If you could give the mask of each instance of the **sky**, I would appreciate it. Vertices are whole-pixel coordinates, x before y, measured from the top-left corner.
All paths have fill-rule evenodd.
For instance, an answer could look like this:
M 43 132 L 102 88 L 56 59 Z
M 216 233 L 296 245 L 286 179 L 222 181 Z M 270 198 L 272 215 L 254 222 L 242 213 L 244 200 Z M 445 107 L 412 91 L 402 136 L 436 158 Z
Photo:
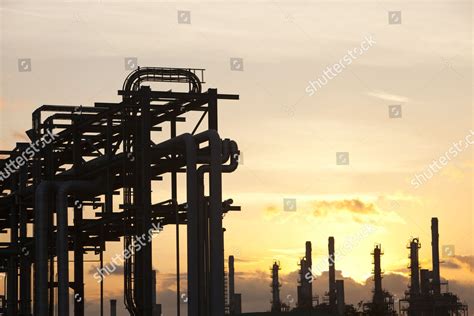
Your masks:
M 224 220 L 226 230 L 225 253 L 236 257 L 236 289 L 243 294 L 243 311 L 264 311 L 270 308 L 269 268 L 275 259 L 281 263 L 282 299 L 290 301 L 296 297 L 297 263 L 304 254 L 305 241 L 312 241 L 314 263 L 325 259 L 328 236 L 335 236 L 336 249 L 343 249 L 346 240 L 358 236 L 370 226 L 371 230 L 335 262 L 339 276 L 345 279 L 348 302 L 355 303 L 370 296 L 372 263 L 371 252 L 375 244 L 383 244 L 384 288 L 400 296 L 406 288 L 408 272 L 407 244 L 412 236 L 421 238 L 421 266 L 430 268 L 430 218 L 439 217 L 441 247 L 454 245 L 454 256 L 442 258 L 441 277 L 450 280 L 450 289 L 474 306 L 473 237 L 473 150 L 474 132 L 472 106 L 472 3 L 468 1 L 356 1 L 119 1 L 97 0 L 46 1 L 2 0 L 0 7 L 0 148 L 9 150 L 16 141 L 26 141 L 24 131 L 31 127 L 31 111 L 43 104 L 91 105 L 95 101 L 119 102 L 117 93 L 129 71 L 125 69 L 125 58 L 136 58 L 139 66 L 192 67 L 206 69 L 204 89 L 217 87 L 220 92 L 240 94 L 240 101 L 221 101 L 219 105 L 219 134 L 238 141 L 243 158 L 237 172 L 223 176 L 223 198 L 232 198 L 243 210 L 227 214 Z M 176 295 L 174 227 L 166 227 L 153 241 L 154 266 L 158 271 L 158 302 L 164 304 L 164 315 L 173 315 Z M 86 264 L 86 309 L 93 314 L 97 309 L 98 286 L 93 277 L 95 262 Z M 106 299 L 117 298 L 121 303 L 122 277 L 114 275 L 105 279 Z M 320 296 L 326 291 L 327 269 L 317 273 L 313 291 Z M 167 186 L 158 184 L 154 188 L 154 202 L 167 199 Z M 120 243 L 107 244 L 107 259 L 121 250 Z M 189 11 L 190 23 L 179 23 L 177 11 Z M 20 71 L 19 59 L 28 59 L 31 71 Z M 181 132 L 189 131 L 196 117 L 179 127 Z M 233 71 L 231 58 L 241 65 Z M 285 200 L 295 207 L 285 211 Z M 183 272 L 186 254 L 181 252 Z M 88 260 L 98 260 L 93 254 L 87 254 Z

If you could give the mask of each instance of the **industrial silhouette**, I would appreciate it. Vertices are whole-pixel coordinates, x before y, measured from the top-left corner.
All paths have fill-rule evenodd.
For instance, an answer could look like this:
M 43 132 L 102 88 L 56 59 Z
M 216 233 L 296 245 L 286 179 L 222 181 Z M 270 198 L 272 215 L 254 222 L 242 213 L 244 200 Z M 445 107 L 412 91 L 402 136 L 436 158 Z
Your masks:
M 187 287 L 186 300 L 190 315 L 221 315 L 225 312 L 223 234 L 222 220 L 223 213 L 240 210 L 231 199 L 222 200 L 221 173 L 231 173 L 237 168 L 239 151 L 236 142 L 229 139 L 222 139 L 218 133 L 218 100 L 237 100 L 239 95 L 219 94 L 216 89 L 201 91 L 204 69 L 189 69 L 148 67 L 135 70 L 127 77 L 121 91 L 122 101 L 117 103 L 96 103 L 92 106 L 43 105 L 32 113 L 32 128 L 26 132 L 32 143 L 17 143 L 13 150 L 0 152 L 4 157 L 0 163 L 0 170 L 8 170 L 0 180 L 0 230 L 9 233 L 10 241 L 2 243 L 0 250 L 1 272 L 6 272 L 6 302 L 1 300 L 1 310 L 5 315 L 51 316 L 57 303 L 59 316 L 70 315 L 69 288 L 74 290 L 74 315 L 83 315 L 86 298 L 84 288 L 84 253 L 90 253 L 98 255 L 101 278 L 101 316 L 104 307 L 103 287 L 105 282 L 103 254 L 110 242 L 124 241 L 124 303 L 130 315 L 148 316 L 161 314 L 161 306 L 156 304 L 153 283 L 151 243 L 142 240 L 155 232 L 157 226 L 176 225 L 177 254 L 179 254 L 179 225 L 187 225 Z M 170 179 L 167 200 L 157 201 L 152 200 L 152 185 L 165 179 Z M 177 83 L 188 89 L 183 92 L 168 90 L 154 91 L 143 83 Z M 189 112 L 200 113 L 200 118 L 194 128 L 178 134 L 179 123 L 184 122 Z M 179 174 L 186 175 L 186 199 L 178 200 Z M 181 299 L 179 260 L 177 256 L 177 307 L 179 315 Z M 240 312 L 240 296 L 231 291 L 232 312 Z M 69 278 L 69 251 L 73 252 L 73 279 Z M 74 208 L 73 226 L 68 225 L 68 208 Z M 95 218 L 84 218 L 82 213 L 87 210 L 95 210 Z M 113 312 L 118 302 L 111 302 Z M 31 278 L 33 266 L 34 286 Z
M 235 172 L 239 161 L 239 150 L 236 141 L 221 138 L 218 132 L 218 100 L 237 100 L 239 95 L 219 94 L 215 88 L 202 92 L 204 69 L 193 69 L 146 67 L 135 70 L 127 77 L 121 91 L 122 101 L 117 103 L 98 102 L 91 106 L 43 105 L 32 113 L 32 128 L 26 132 L 32 143 L 17 143 L 14 149 L 0 152 L 4 157 L 0 162 L 1 177 L 0 182 L 0 231 L 8 234 L 10 241 L 0 243 L 0 272 L 6 274 L 4 293 L 0 298 L 1 315 L 46 316 L 54 315 L 56 305 L 58 315 L 84 315 L 86 301 L 84 278 L 84 254 L 98 255 L 98 278 L 100 282 L 100 314 L 104 314 L 104 284 L 110 271 L 104 265 L 103 253 L 111 242 L 123 241 L 124 290 L 123 301 L 110 300 L 110 314 L 117 315 L 117 304 L 123 304 L 131 315 L 144 316 L 161 315 L 162 308 L 156 290 L 156 272 L 152 268 L 152 236 L 168 225 L 176 226 L 176 314 L 181 315 L 181 302 L 187 302 L 189 316 L 205 316 L 240 315 L 245 297 L 236 292 L 234 256 L 229 256 L 227 274 L 225 268 L 223 214 L 241 209 L 230 199 L 223 200 L 221 174 Z M 329 279 L 328 290 L 321 298 L 313 293 L 312 254 L 311 242 L 306 242 L 304 257 L 300 259 L 296 306 L 292 308 L 281 300 L 280 263 L 275 261 L 271 268 L 270 315 L 288 314 L 305 315 L 397 315 L 394 296 L 382 287 L 382 246 L 377 244 L 372 251 L 374 284 L 372 301 L 363 303 L 358 308 L 345 303 L 344 280 L 336 280 L 335 237 L 328 237 L 328 261 Z M 416 237 L 409 244 L 411 281 L 405 296 L 399 303 L 398 313 L 409 316 L 446 315 L 467 315 L 467 308 L 455 294 L 441 290 L 439 251 L 438 219 L 432 218 L 432 270 L 420 269 L 418 255 L 420 243 Z M 185 225 L 187 230 L 187 290 L 180 289 L 179 225 Z M 152 184 L 169 179 L 167 200 L 153 201 Z M 188 91 L 154 90 L 142 83 L 183 83 Z M 202 115 L 192 130 L 178 134 L 179 123 L 184 122 L 191 111 Z M 181 173 L 185 178 L 186 198 L 178 199 Z M 72 280 L 69 271 L 69 252 L 73 252 Z M 70 308 L 69 289 L 74 291 L 74 306 Z M 72 226 L 69 227 L 68 208 L 73 209 Z M 94 217 L 84 217 L 85 211 L 94 211 Z
M 372 301 L 363 303 L 357 308 L 352 305 L 346 305 L 343 280 L 336 280 L 335 265 L 335 237 L 328 237 L 328 259 L 329 282 L 328 289 L 321 301 L 318 295 L 312 295 L 312 282 L 314 277 L 311 270 L 311 243 L 306 241 L 305 256 L 300 262 L 299 279 L 299 284 L 297 288 L 298 297 L 297 306 L 290 310 L 287 306 L 284 310 L 279 296 L 281 285 L 278 277 L 279 263 L 274 263 L 272 271 L 272 302 L 270 315 L 284 313 L 298 315 L 331 315 L 335 316 L 348 315 L 383 316 L 405 315 L 410 316 L 468 316 L 468 308 L 454 293 L 440 291 L 442 284 L 440 274 L 439 249 L 438 218 L 432 218 L 432 271 L 425 269 L 420 270 L 418 256 L 420 245 L 418 238 L 413 238 L 410 242 L 410 283 L 404 299 L 400 299 L 397 314 L 394 296 L 383 288 L 382 280 L 383 276 L 381 263 L 382 249 L 380 244 L 375 245 L 373 252 L 373 280 L 374 284 Z M 312 278 L 307 277 L 309 272 Z M 262 315 L 267 313 L 258 313 Z

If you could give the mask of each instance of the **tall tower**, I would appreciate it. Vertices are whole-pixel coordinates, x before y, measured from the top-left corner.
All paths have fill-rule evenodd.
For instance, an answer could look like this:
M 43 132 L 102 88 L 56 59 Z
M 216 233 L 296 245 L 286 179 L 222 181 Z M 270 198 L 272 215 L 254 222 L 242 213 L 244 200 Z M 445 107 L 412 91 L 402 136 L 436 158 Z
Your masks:
M 410 286 L 410 290 L 409 292 L 411 297 L 417 296 L 420 292 L 420 287 L 419 264 L 419 249 L 422 248 L 418 238 L 413 238 L 410 242 L 409 248 L 410 250 L 410 280 L 411 278 Z
M 331 310 L 335 310 L 336 306 L 337 295 L 336 292 L 336 285 L 335 262 L 335 241 L 334 237 L 329 237 L 328 242 L 328 252 L 329 258 L 328 256 L 329 270 L 329 302 L 331 309 Z
M 271 269 L 272 273 L 272 281 L 271 285 L 272 291 L 271 311 L 274 312 L 281 312 L 281 308 L 280 291 L 281 284 L 279 281 L 279 277 L 280 263 L 276 261 L 275 261 Z
M 307 241 L 305 245 L 305 257 L 300 260 L 300 269 L 299 276 L 300 280 L 298 288 L 298 308 L 304 310 L 310 310 L 312 307 L 312 280 L 306 277 L 310 272 L 312 268 L 312 246 L 310 241 Z
M 432 218 L 431 221 L 432 244 L 432 267 L 433 279 L 432 284 L 433 290 L 435 295 L 440 295 L 441 291 L 440 273 L 439 256 L 439 241 L 438 222 L 438 218 Z
M 374 291 L 373 302 L 375 305 L 379 305 L 379 306 L 383 304 L 384 298 L 382 287 L 382 277 L 381 262 L 381 258 L 382 252 L 381 245 L 376 245 L 372 254 L 373 255 L 374 263 L 374 272 L 373 270 L 374 278 Z

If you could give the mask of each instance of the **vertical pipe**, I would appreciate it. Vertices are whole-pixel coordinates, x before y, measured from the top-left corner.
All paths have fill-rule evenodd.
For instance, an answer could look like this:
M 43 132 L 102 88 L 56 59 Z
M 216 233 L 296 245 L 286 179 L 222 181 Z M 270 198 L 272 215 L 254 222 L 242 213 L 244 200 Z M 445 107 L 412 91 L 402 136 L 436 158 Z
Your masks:
M 328 241 L 329 267 L 329 302 L 332 309 L 334 309 L 336 305 L 336 287 L 335 266 L 335 242 L 334 237 L 329 237 Z
M 230 314 L 234 314 L 234 304 L 235 288 L 234 277 L 235 279 L 234 261 L 234 257 L 235 256 L 231 255 L 228 260 L 229 270 L 229 306 Z
M 44 181 L 37 186 L 35 193 L 35 210 L 34 214 L 35 218 L 34 233 L 35 244 L 34 287 L 34 304 L 35 316 L 48 316 L 48 231 L 49 229 L 48 224 L 49 212 L 48 207 L 49 205 L 48 200 L 54 187 L 52 182 Z
M 117 300 L 113 299 L 111 300 L 110 301 L 110 316 L 117 316 Z
M 7 301 L 7 316 L 16 316 L 18 312 L 18 255 L 15 253 L 10 255 L 8 263 Z M 16 249 L 18 244 L 18 226 L 17 211 L 17 207 L 16 203 L 13 203 L 10 208 L 10 242 Z
M 222 218 L 222 164 L 222 143 L 216 131 L 208 130 L 209 138 L 209 143 L 211 150 L 210 192 L 210 246 L 211 278 L 211 299 L 210 303 L 212 316 L 220 316 L 225 312 L 224 293 L 224 258 L 222 250 L 223 249 Z
M 29 253 L 23 253 L 20 259 L 20 315 L 31 316 L 31 261 Z M 22 247 L 25 247 L 25 251 L 27 249 L 25 245 L 27 240 L 28 234 L 27 226 L 28 216 L 26 208 L 23 204 L 23 200 L 20 196 L 19 202 L 20 222 L 20 239 Z M 20 195 L 23 196 L 26 187 L 27 175 L 27 171 L 24 167 L 20 170 L 19 179 L 20 179 L 19 184 L 20 184 L 19 189 Z M 23 248 L 21 250 L 23 252 Z
M 138 158 L 139 166 L 140 170 L 139 175 L 139 186 L 136 192 L 141 213 L 139 217 L 139 235 L 148 237 L 148 230 L 152 228 L 151 221 L 151 189 L 150 166 L 150 154 L 151 138 L 150 131 L 151 127 L 150 100 L 150 95 L 151 91 L 150 87 L 143 86 L 140 90 L 142 94 L 140 102 L 141 107 L 139 147 L 137 146 L 140 154 Z M 140 290 L 141 294 L 138 298 L 141 302 L 139 306 L 138 311 L 142 310 L 141 316 L 152 316 L 152 283 L 150 277 L 152 273 L 152 251 L 151 240 L 145 240 L 142 249 L 136 255 L 136 259 L 140 258 L 139 264 L 141 263 L 140 271 L 141 277 L 140 282 L 142 286 L 134 290 Z
M 105 278 L 103 277 L 101 278 L 100 287 L 100 316 L 104 316 L 104 282 Z M 99 256 L 100 266 L 100 271 L 104 271 L 103 268 L 103 255 L 102 242 L 100 246 L 101 247 Z
M 208 89 L 209 100 L 208 105 L 208 129 L 218 131 L 218 110 L 217 105 L 218 101 L 217 96 L 217 89 Z
M 179 216 L 177 204 L 177 173 L 174 169 L 171 173 L 171 197 L 173 202 L 175 206 L 176 236 L 176 281 L 177 293 L 176 291 L 177 316 L 180 316 L 181 312 L 180 310 L 181 306 L 180 273 L 180 243 L 179 220 Z M 172 139 L 176 137 L 176 120 L 171 118 L 170 125 L 170 138 Z
M 431 221 L 432 244 L 432 260 L 433 282 L 433 289 L 435 295 L 439 295 L 441 291 L 440 287 L 441 287 L 440 277 L 439 254 L 439 241 L 438 222 L 438 218 L 432 218 Z
M 74 210 L 74 266 L 74 316 L 84 316 L 84 306 L 85 302 L 84 285 L 84 259 L 83 244 L 81 236 L 82 232 L 80 228 L 82 224 L 83 214 L 82 209 L 79 205 L 75 205 Z
M 199 273 L 196 263 L 198 259 L 198 246 L 196 241 L 196 237 L 198 234 L 198 221 L 197 212 L 198 208 L 197 195 L 197 172 L 196 168 L 197 160 L 197 146 L 195 141 L 190 134 L 182 134 L 182 135 L 164 142 L 156 146 L 155 148 L 166 148 L 177 143 L 183 143 L 186 151 L 186 178 L 187 212 L 187 248 L 188 256 L 187 260 L 188 282 L 188 316 L 195 316 L 199 315 L 199 304 L 198 297 L 200 289 L 197 282 Z

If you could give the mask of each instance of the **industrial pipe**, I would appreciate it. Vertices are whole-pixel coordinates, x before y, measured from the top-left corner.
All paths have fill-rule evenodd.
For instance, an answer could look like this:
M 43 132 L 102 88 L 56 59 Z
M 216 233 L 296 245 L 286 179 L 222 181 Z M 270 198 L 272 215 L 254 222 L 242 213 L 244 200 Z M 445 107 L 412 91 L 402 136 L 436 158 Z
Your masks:
M 163 149 L 176 144 L 183 143 L 186 151 L 186 166 L 187 202 L 187 229 L 188 267 L 188 306 L 189 316 L 193 316 L 198 315 L 198 302 L 197 297 L 199 292 L 199 288 L 197 280 L 198 276 L 198 268 L 196 263 L 198 256 L 196 240 L 195 235 L 196 237 L 198 229 L 197 204 L 197 188 L 196 190 L 197 178 L 196 168 L 197 160 L 197 151 L 198 147 L 192 135 L 188 133 L 186 133 L 166 141 L 155 146 L 158 149 Z
M 69 315 L 69 262 L 68 253 L 69 247 L 68 220 L 68 194 L 96 194 L 104 187 L 103 182 L 101 179 L 93 181 L 83 181 L 77 180 L 58 183 L 57 187 L 56 200 L 57 222 L 57 250 L 58 272 L 58 311 L 59 315 Z
M 54 192 L 55 186 L 54 182 L 48 181 L 42 181 L 36 189 L 35 194 L 35 213 L 34 211 L 35 221 L 34 229 L 35 245 L 34 284 L 34 308 L 36 316 L 48 316 L 48 228 L 49 207 L 52 206 L 48 203 L 50 195 Z
M 222 190 L 221 186 L 222 182 L 222 142 L 216 130 L 209 130 L 194 136 L 198 142 L 208 140 L 211 151 L 210 168 L 210 259 L 210 281 L 211 285 L 210 292 L 210 304 L 212 316 L 219 316 L 223 314 L 225 310 L 224 293 L 224 256 L 222 252 L 223 247 L 222 222 Z

